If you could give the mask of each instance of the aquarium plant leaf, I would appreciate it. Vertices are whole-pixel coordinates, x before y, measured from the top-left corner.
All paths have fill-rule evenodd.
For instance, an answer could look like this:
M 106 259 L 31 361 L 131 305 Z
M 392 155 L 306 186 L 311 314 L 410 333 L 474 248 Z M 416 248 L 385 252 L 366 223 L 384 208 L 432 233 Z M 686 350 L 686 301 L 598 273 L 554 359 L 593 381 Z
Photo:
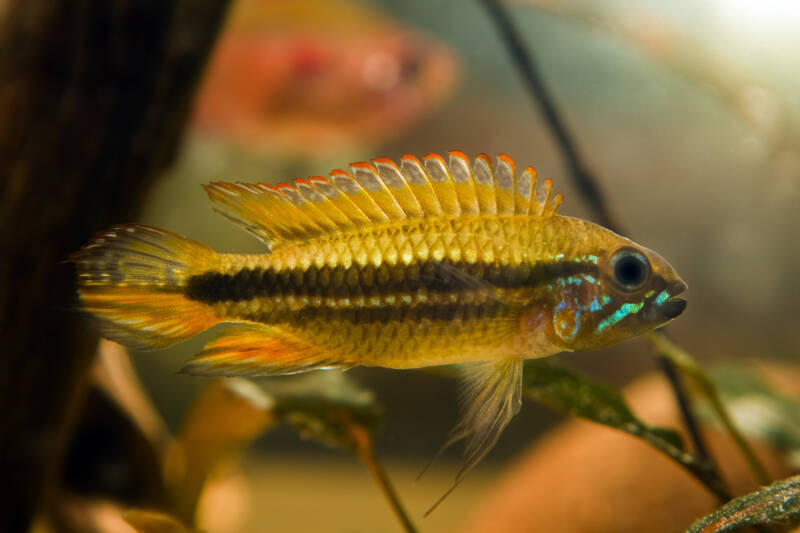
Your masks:
M 665 335 L 658 331 L 651 331 L 644 335 L 656 351 L 668 359 L 685 375 L 689 378 L 709 404 L 727 431 L 755 474 L 759 482 L 766 485 L 771 481 L 763 465 L 735 423 L 722 400 L 719 392 L 713 382 L 694 358 L 690 354 L 674 343 Z
M 270 428 L 276 422 L 272 410 L 274 403 L 271 397 L 251 382 L 240 378 L 213 381 L 198 395 L 185 418 L 167 460 L 166 477 L 171 490 L 179 517 L 187 523 L 193 523 L 199 498 L 208 478 L 221 466 L 236 460 L 251 442 Z
M 191 533 L 194 531 L 184 526 L 177 518 L 164 513 L 156 511 L 136 509 L 127 510 L 123 515 L 123 519 L 138 533 Z
M 783 455 L 785 461 L 796 469 L 800 469 L 800 400 L 775 390 L 759 374 L 757 365 L 736 363 L 722 365 L 712 369 L 710 375 L 737 426 L 749 437 L 765 442 Z M 719 423 L 710 403 L 706 401 L 698 404 L 696 408 L 699 417 L 710 422 Z
M 739 528 L 750 525 L 785 524 L 797 523 L 800 518 L 800 476 L 794 476 L 774 483 L 767 487 L 732 500 L 712 513 L 700 519 L 690 526 L 686 533 L 718 533 L 738 530 Z
M 274 400 L 273 412 L 276 417 L 289 423 L 302 437 L 317 441 L 327 446 L 345 450 L 356 455 L 370 472 L 405 531 L 411 533 L 416 531 L 374 449 L 373 435 L 381 420 L 381 412 L 372 392 L 360 387 L 341 372 L 318 372 L 287 380 L 262 381 L 262 387 Z
M 318 372 L 287 379 L 258 381 L 262 390 L 271 397 L 274 404 L 272 411 L 277 418 L 293 427 L 302 437 L 316 441 L 331 447 L 353 452 L 358 446 L 353 440 L 351 429 L 353 425 L 364 428 L 371 436 L 380 424 L 381 413 L 372 392 L 359 386 L 340 372 Z
M 673 429 L 651 426 L 636 417 L 621 394 L 612 388 L 589 379 L 564 366 L 542 359 L 526 360 L 523 382 L 523 391 L 529 396 L 546 405 L 571 415 L 576 416 L 617 429 L 641 439 L 669 457 L 699 480 L 715 494 L 725 500 L 727 490 L 711 464 L 686 451 L 681 436 Z

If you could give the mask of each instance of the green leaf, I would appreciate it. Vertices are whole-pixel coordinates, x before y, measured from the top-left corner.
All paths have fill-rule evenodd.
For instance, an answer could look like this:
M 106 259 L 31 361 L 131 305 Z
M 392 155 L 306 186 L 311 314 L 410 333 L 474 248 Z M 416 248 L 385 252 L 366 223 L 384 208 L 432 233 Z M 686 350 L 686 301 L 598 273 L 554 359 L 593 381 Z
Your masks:
M 708 402 L 759 480 L 763 485 L 771 482 L 764 466 L 732 418 L 715 385 L 710 378 L 692 355 L 669 339 L 666 335 L 659 331 L 650 331 L 643 336 L 653 346 L 654 350 L 670 360 L 682 373 L 690 379 L 700 393 Z
M 289 423 L 300 435 L 332 447 L 346 449 L 358 457 L 373 477 L 404 530 L 408 533 L 415 533 L 416 529 L 402 505 L 394 488 L 374 451 L 373 436 L 381 420 L 381 411 L 371 391 L 362 388 L 342 373 L 335 372 L 317 372 L 287 380 L 261 382 L 262 387 L 273 400 L 272 412 L 276 417 Z
M 747 525 L 790 524 L 800 520 L 800 475 L 776 482 L 770 486 L 732 500 L 714 512 L 700 519 L 690 526 L 686 533 L 716 533 L 732 531 Z
M 358 427 L 372 436 L 381 422 L 381 411 L 372 392 L 359 386 L 342 373 L 325 371 L 313 373 L 289 379 L 273 380 L 265 380 L 258 383 L 273 401 L 272 412 L 277 418 L 288 423 L 303 437 L 317 441 L 328 446 L 353 451 L 358 448 L 358 443 L 354 440 L 353 429 Z
M 584 377 L 572 370 L 547 360 L 535 359 L 526 361 L 523 385 L 526 394 L 544 404 L 571 415 L 579 417 L 620 430 L 643 440 L 672 459 L 700 480 L 719 496 L 726 494 L 726 490 L 722 482 L 717 476 L 711 464 L 686 451 L 681 436 L 673 429 L 651 426 L 638 419 L 632 412 L 622 395 L 614 389 Z
M 796 398 L 779 393 L 763 380 L 756 368 L 749 364 L 729 363 L 715 368 L 711 371 L 711 377 L 737 426 L 749 437 L 758 439 L 769 444 L 784 456 L 784 460 L 796 468 L 800 468 L 800 402 Z M 708 422 L 714 423 L 718 422 L 708 401 L 697 405 L 698 416 Z

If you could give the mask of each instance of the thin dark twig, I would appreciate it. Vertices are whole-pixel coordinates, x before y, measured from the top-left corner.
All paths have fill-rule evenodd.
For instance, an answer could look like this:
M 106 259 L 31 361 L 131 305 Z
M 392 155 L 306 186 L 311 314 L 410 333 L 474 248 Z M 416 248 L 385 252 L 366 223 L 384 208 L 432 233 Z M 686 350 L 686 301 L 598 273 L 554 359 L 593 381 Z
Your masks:
M 608 207 L 604 196 L 596 178 L 584 163 L 579 151 L 558 110 L 550 93 L 539 74 L 535 60 L 529 52 L 507 12 L 498 0 L 481 0 L 494 21 L 503 40 L 534 101 L 538 106 L 560 147 L 564 161 L 572 178 L 589 206 L 594 212 L 596 218 L 606 227 L 618 233 L 623 233 Z
M 601 224 L 618 233 L 625 233 L 612 215 L 596 178 L 582 159 L 577 146 L 540 75 L 533 57 L 525 46 L 519 33 L 499 0 L 481 0 L 496 25 L 502 39 L 507 48 L 531 95 L 556 139 L 569 174 L 587 203 L 594 212 L 595 217 Z M 709 455 L 688 400 L 682 379 L 672 362 L 663 357 L 659 357 L 659 364 L 670 383 L 678 404 L 684 422 L 698 456 L 710 462 L 718 473 L 718 468 Z
M 680 377 L 674 364 L 666 357 L 662 355 L 658 355 L 656 359 L 659 366 L 672 385 L 674 390 L 681 392 L 676 394 L 676 399 L 680 409 L 681 413 L 687 412 L 691 412 L 691 408 L 687 401 L 688 397 L 685 389 L 685 385 Z M 703 438 L 695 438 L 701 435 L 693 416 L 684 417 L 684 422 L 687 427 L 687 431 L 698 456 L 704 458 L 710 457 L 710 455 Z

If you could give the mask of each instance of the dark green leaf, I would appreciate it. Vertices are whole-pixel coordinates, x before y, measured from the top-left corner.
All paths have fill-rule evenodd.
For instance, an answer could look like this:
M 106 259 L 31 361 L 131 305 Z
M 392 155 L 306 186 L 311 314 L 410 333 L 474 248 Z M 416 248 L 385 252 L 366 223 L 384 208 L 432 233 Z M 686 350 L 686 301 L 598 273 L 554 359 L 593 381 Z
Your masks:
M 589 379 L 563 366 L 547 360 L 537 359 L 526 361 L 523 387 L 526 394 L 544 404 L 574 416 L 578 416 L 625 432 L 643 440 L 665 454 L 701 480 L 718 495 L 726 494 L 725 487 L 715 474 L 711 464 L 686 451 L 681 436 L 673 429 L 650 426 L 635 417 L 622 395 L 612 388 Z
M 796 523 L 800 518 L 800 476 L 795 476 L 775 483 L 770 486 L 732 500 L 714 512 L 698 520 L 688 529 L 686 533 L 718 533 L 732 531 L 747 525 L 784 524 Z
M 292 425 L 303 437 L 316 440 L 328 446 L 347 449 L 351 451 L 356 447 L 352 435 L 354 427 L 362 428 L 371 435 L 377 428 L 381 419 L 381 413 L 372 392 L 359 386 L 340 372 L 318 372 L 290 379 L 260 381 L 262 388 L 273 400 L 272 412 L 278 418 Z

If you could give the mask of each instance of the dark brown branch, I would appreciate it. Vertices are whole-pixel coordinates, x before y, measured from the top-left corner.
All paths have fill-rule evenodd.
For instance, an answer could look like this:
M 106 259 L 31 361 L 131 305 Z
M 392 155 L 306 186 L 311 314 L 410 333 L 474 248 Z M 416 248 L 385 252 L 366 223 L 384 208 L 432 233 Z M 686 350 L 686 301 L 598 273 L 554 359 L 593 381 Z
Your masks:
M 528 50 L 500 0 L 481 0 L 491 17 L 517 69 L 523 78 L 531 97 L 540 110 L 557 142 L 569 174 L 596 218 L 601 224 L 618 233 L 625 234 L 610 210 L 596 178 L 582 158 L 576 144 L 540 75 L 535 60 Z M 705 460 L 711 461 L 703 438 L 700 433 L 680 376 L 671 361 L 662 356 L 658 356 L 659 364 L 670 383 L 688 432 L 698 455 Z
M 190 106 L 191 95 L 222 20 L 228 0 L 76 0 L 53 2 L 7 1 L 0 33 L 0 300 L 0 403 L 3 407 L 0 466 L 6 486 L 11 488 L 0 501 L 0 531 L 26 532 L 59 463 L 84 387 L 96 340 L 76 312 L 72 269 L 60 263 L 102 226 L 133 218 L 149 185 L 173 158 Z

